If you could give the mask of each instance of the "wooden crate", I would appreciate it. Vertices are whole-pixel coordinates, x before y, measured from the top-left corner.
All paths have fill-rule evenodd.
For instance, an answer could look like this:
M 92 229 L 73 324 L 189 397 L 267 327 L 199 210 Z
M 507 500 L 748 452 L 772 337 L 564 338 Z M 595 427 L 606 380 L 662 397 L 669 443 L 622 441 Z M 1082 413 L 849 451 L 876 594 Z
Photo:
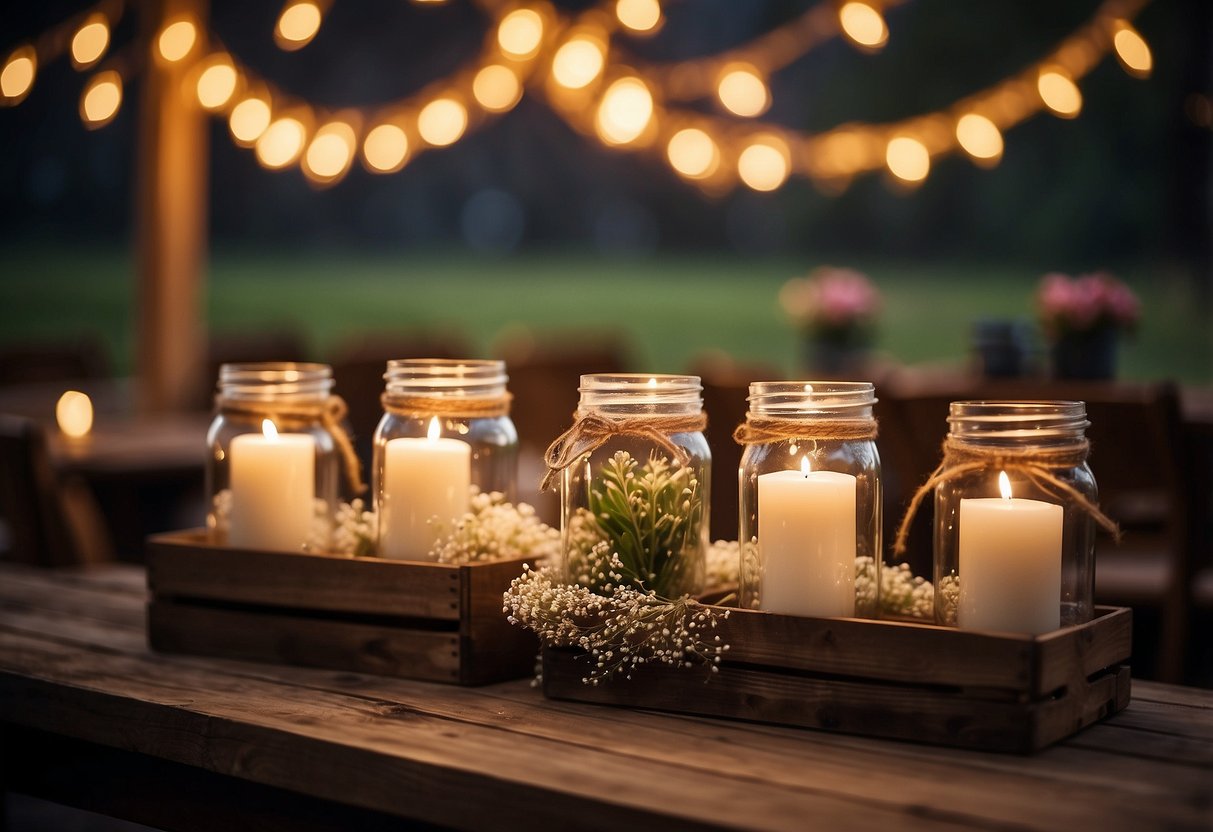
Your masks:
M 717 675 L 703 669 L 645 665 L 627 679 L 621 676 L 591 687 L 580 682 L 590 669 L 586 655 L 571 649 L 543 650 L 543 690 L 548 697 L 757 721 L 970 748 L 1027 753 L 1038 750 L 1128 706 L 1131 676 L 1125 662 L 1130 654 L 1132 614 L 1129 608 L 1097 607 L 1095 620 L 1038 637 L 966 631 L 921 624 L 850 619 L 814 619 L 735 609 L 717 631 L 730 647 Z
M 202 529 L 158 535 L 149 539 L 148 582 L 152 597 L 148 607 L 150 645 L 158 651 L 273 662 L 460 684 L 473 685 L 526 676 L 533 671 L 539 642 L 528 630 L 510 625 L 502 612 L 502 594 L 522 569 L 523 559 L 459 566 L 441 564 L 233 549 L 210 545 Z

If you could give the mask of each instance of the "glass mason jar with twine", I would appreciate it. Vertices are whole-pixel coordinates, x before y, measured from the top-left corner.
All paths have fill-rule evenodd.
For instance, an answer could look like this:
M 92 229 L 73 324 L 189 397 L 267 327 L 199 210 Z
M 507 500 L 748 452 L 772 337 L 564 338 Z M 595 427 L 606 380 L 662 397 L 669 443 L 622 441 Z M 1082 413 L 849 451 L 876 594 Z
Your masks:
M 331 393 L 334 383 L 330 366 L 321 364 L 272 362 L 224 364 L 220 369 L 215 416 L 207 435 L 206 491 L 209 499 L 208 527 L 213 543 L 235 547 L 295 551 L 325 548 L 343 467 L 353 493 L 364 491 L 359 465 L 343 423 L 347 408 L 342 398 Z
M 515 497 L 517 469 L 518 435 L 509 414 L 511 397 L 506 388 L 508 378 L 503 360 L 402 359 L 388 361 L 381 401 L 385 412 L 373 435 L 373 490 L 378 519 L 378 551 L 385 558 L 431 561 L 433 547 L 470 508 L 471 485 L 483 492 L 502 492 L 511 502 Z
M 745 446 L 740 467 L 739 532 L 741 556 L 739 596 L 742 607 L 786 614 L 816 617 L 874 617 L 878 608 L 882 501 L 880 460 L 875 441 L 877 434 L 874 385 L 864 382 L 796 382 L 755 382 L 750 385 L 746 420 L 734 432 L 735 441 Z
M 1039 634 L 1089 621 L 1093 613 L 1095 523 L 1118 535 L 1117 525 L 1099 510 L 1097 483 L 1087 463 L 1089 447 L 1085 403 L 1074 401 L 958 401 L 950 404 L 949 431 L 944 443 L 942 462 L 914 496 L 899 530 L 895 553 L 903 553 L 912 517 L 927 494 L 935 492 L 934 572 L 936 623 L 963 628 Z
M 629 585 L 671 600 L 702 591 L 709 524 L 710 450 L 702 431 L 706 426 L 700 378 L 687 375 L 610 374 L 581 376 L 580 400 L 573 425 L 547 449 L 544 490 L 559 483 L 566 581 L 606 592 L 611 585 Z

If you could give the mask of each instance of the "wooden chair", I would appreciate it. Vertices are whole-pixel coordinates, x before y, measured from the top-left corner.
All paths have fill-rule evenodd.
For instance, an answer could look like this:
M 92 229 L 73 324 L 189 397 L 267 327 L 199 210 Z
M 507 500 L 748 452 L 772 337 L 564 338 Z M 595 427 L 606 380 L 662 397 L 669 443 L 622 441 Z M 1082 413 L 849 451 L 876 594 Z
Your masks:
M 8 549 L 0 555 L 4 559 L 41 566 L 66 566 L 113 560 L 113 549 L 107 530 L 88 486 L 76 479 L 63 480 L 57 476 L 49 461 L 45 436 L 39 424 L 26 418 L 0 414 L 0 511 L 8 530 Z
M 1177 387 L 1169 383 L 1138 384 L 1044 381 L 962 381 L 926 389 L 904 389 L 894 380 L 882 391 L 891 415 L 882 422 L 880 446 L 886 473 L 886 545 L 892 545 L 889 530 L 896 528 L 909 497 L 939 462 L 949 402 L 964 399 L 1064 399 L 1085 401 L 1091 426 L 1086 433 L 1092 444 L 1090 464 L 1098 482 L 1102 509 L 1121 524 L 1125 536 L 1120 545 L 1101 532 L 1096 548 L 1096 602 L 1129 605 L 1157 619 L 1157 638 L 1152 645 L 1144 640 L 1152 622 L 1142 615 L 1135 630 L 1137 666 L 1166 682 L 1180 680 L 1189 607 L 1187 588 L 1193 552 L 1189 525 L 1190 497 L 1183 481 L 1183 440 Z M 931 513 L 929 501 L 917 518 L 911 536 L 912 567 L 917 572 L 930 567 Z
M 31 343 L 16 343 L 0 346 L 0 386 L 106 378 L 110 371 L 105 343 L 98 336 L 82 336 L 77 338 Z

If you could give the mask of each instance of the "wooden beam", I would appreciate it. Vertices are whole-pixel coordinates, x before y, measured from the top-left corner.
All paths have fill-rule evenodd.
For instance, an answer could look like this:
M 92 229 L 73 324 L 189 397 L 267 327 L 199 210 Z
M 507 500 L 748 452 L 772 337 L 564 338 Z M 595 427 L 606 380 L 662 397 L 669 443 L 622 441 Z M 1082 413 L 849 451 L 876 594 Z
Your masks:
M 190 60 L 165 65 L 153 55 L 154 43 L 165 22 L 184 15 L 194 20 L 200 34 L 192 55 L 205 50 L 207 0 L 154 0 L 140 4 L 142 40 L 148 46 L 147 67 L 141 97 L 136 206 L 138 340 L 136 365 L 139 379 L 139 409 L 144 412 L 180 410 L 196 405 L 202 383 L 204 328 L 203 297 L 207 226 L 208 134 L 205 114 L 185 89 Z

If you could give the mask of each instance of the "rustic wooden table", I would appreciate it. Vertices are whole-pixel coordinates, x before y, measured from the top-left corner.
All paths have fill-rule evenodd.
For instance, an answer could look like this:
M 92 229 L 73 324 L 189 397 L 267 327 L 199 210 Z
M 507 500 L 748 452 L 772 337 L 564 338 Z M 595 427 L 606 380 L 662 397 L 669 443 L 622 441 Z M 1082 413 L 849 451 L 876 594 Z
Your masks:
M 144 573 L 134 566 L 55 574 L 8 566 L 0 569 L 0 750 L 5 788 L 170 829 L 399 829 L 407 818 L 418 828 L 567 829 L 680 829 L 701 828 L 808 829 L 1211 829 L 1213 813 L 1213 692 L 1137 682 L 1127 711 L 1033 757 L 971 752 L 807 731 L 547 701 L 525 680 L 476 689 L 247 663 L 156 655 L 146 647 Z

